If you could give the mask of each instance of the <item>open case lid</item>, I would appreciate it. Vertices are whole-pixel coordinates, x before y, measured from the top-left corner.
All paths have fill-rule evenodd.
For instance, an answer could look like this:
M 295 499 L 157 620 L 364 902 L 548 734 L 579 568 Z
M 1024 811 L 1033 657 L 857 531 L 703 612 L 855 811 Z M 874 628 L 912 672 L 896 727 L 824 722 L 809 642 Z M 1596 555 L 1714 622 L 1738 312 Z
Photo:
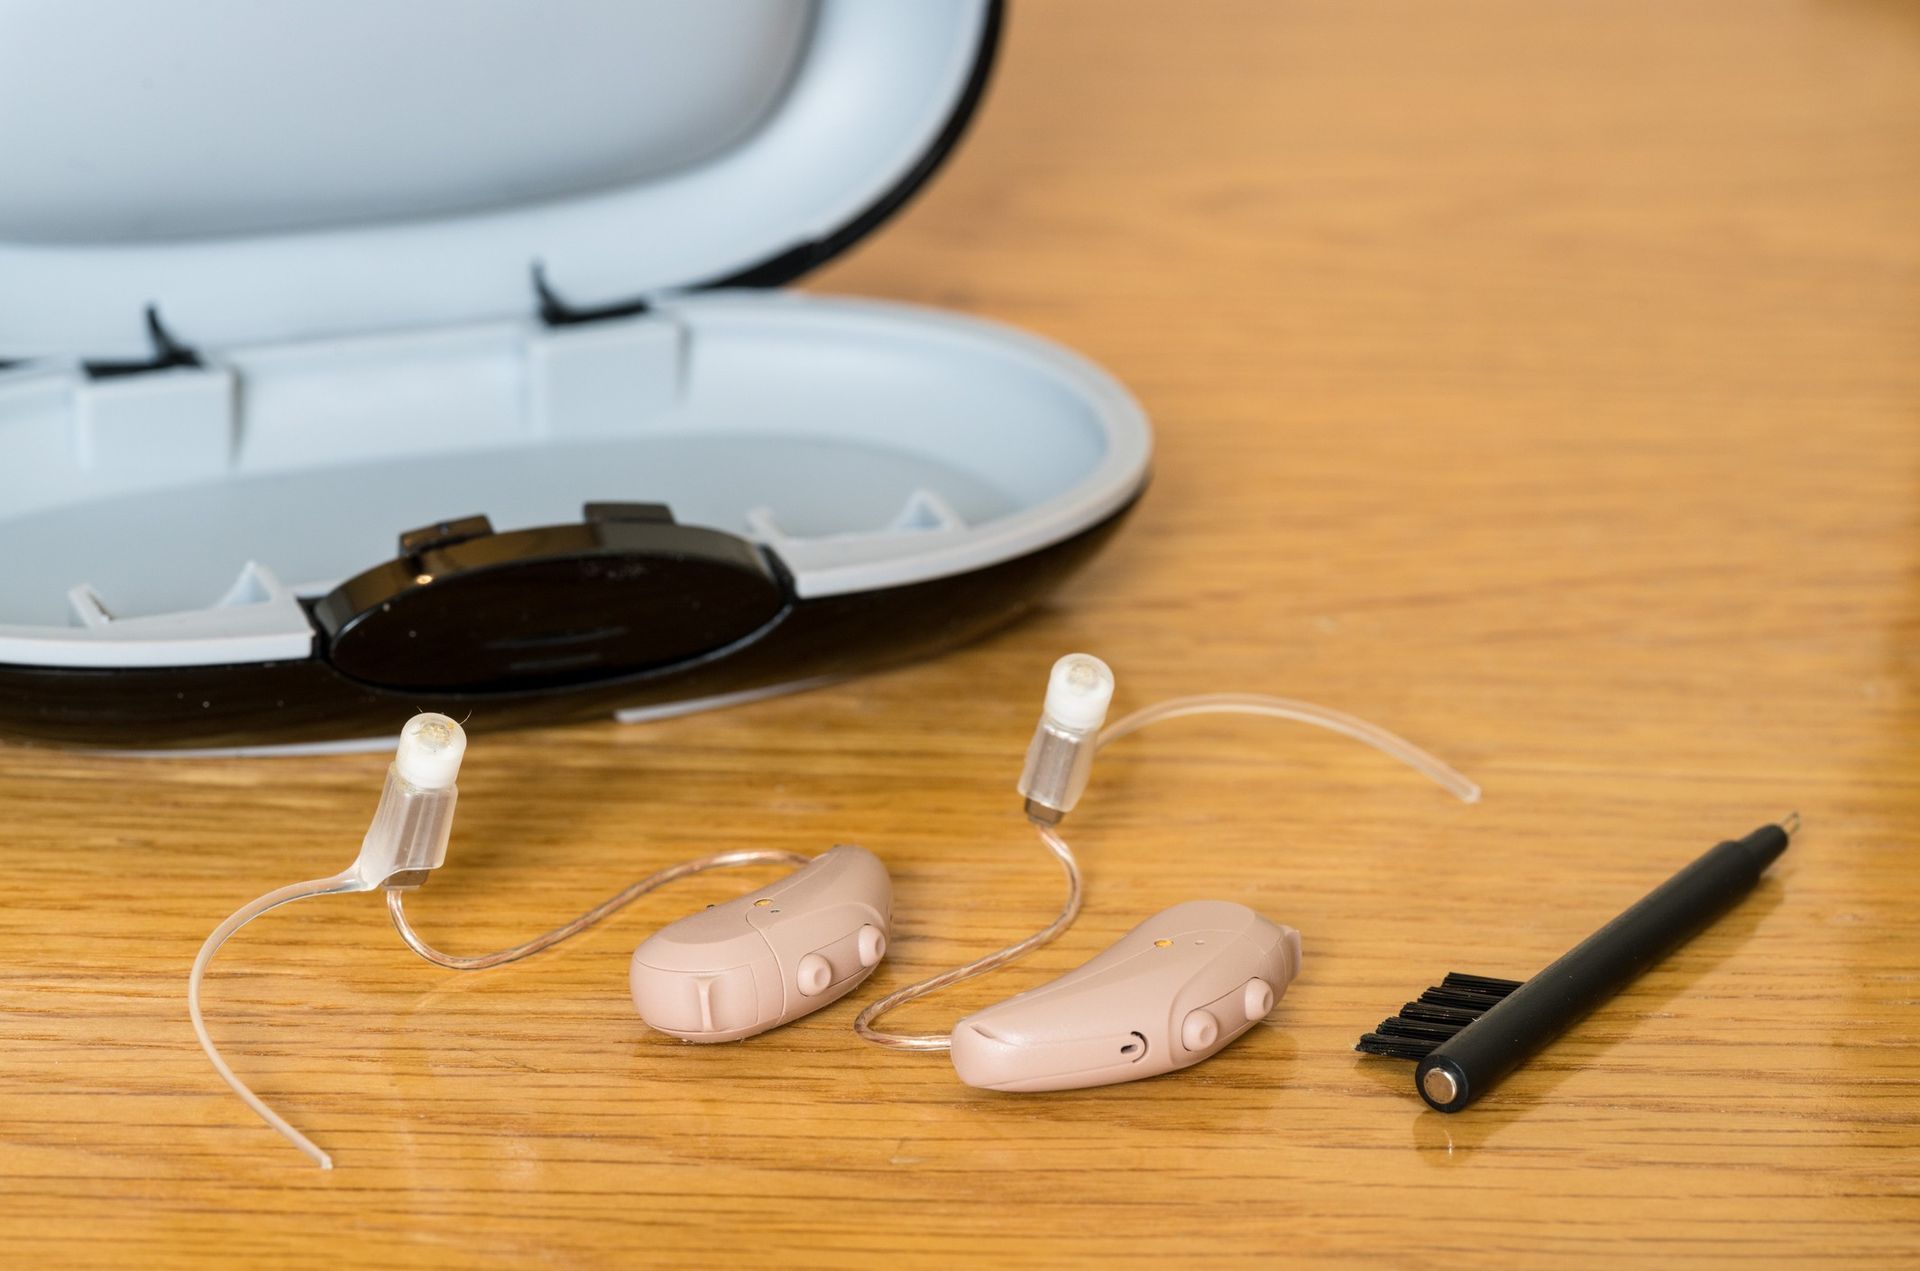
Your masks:
M 541 694 L 600 710 L 650 709 L 856 672 L 958 643 L 1021 611 L 1090 554 L 1143 488 L 1152 443 L 1144 415 L 1112 376 L 1072 353 L 1003 326 L 896 305 L 768 292 L 871 230 L 910 195 L 951 148 L 978 100 L 998 31 L 998 0 L 275 0 L 198 0 L 184 11 L 124 0 L 70 6 L 0 0 L 0 407 L 0 737 L 180 744 L 377 733 L 403 705 L 541 719 Z
M 148 309 L 181 345 L 207 349 L 526 315 L 541 276 L 553 312 L 626 305 L 657 292 L 724 284 L 779 285 L 846 247 L 903 202 L 952 146 L 978 98 L 996 40 L 998 0 L 703 0 L 696 4 L 566 0 L 477 6 L 466 0 L 197 0 L 189 12 L 132 0 L 74 6 L 0 0 L 0 147 L 9 168 L 0 188 L 0 359 L 75 358 L 97 363 L 154 357 Z

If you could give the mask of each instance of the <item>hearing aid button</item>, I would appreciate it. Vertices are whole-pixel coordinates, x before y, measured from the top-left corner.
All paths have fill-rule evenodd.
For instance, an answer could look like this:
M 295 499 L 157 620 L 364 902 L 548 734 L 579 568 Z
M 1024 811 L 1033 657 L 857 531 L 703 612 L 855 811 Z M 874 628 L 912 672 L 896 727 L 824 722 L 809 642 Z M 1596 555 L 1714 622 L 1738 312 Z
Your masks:
M 1190 1051 L 1204 1050 L 1214 1044 L 1219 1036 L 1219 1025 L 1217 1019 L 1207 1010 L 1197 1009 L 1190 1012 L 1183 1021 L 1181 1037 L 1183 1046 Z
M 803 957 L 798 964 L 796 977 L 799 990 L 804 996 L 814 996 L 825 990 L 831 983 L 833 974 L 831 965 L 826 958 L 817 953 L 810 953 Z
M 858 941 L 857 950 L 859 962 L 862 967 L 871 967 L 877 965 L 885 955 L 887 944 L 886 934 L 875 926 L 869 924 L 861 927 L 858 933 Z
M 1243 1003 L 1246 1017 L 1249 1021 L 1257 1021 L 1263 1019 L 1273 1008 L 1275 1001 L 1273 990 L 1264 980 L 1256 978 L 1249 981 L 1244 989 Z

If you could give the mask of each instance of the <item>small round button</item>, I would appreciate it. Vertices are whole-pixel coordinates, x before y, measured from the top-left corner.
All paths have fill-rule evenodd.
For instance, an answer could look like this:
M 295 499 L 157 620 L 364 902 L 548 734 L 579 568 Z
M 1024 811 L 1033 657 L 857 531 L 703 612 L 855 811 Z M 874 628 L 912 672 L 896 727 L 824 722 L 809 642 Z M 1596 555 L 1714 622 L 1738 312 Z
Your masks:
M 1187 1014 L 1182 1027 L 1182 1043 L 1187 1050 L 1202 1050 L 1212 1045 L 1219 1037 L 1219 1023 L 1211 1013 L 1203 1009 L 1197 1009 Z
M 1270 986 L 1263 980 L 1256 978 L 1248 982 L 1244 990 L 1244 1008 L 1247 1019 L 1251 1021 L 1262 1020 L 1272 1009 L 1275 1002 L 1274 994 Z
M 858 958 L 862 967 L 871 967 L 877 965 L 884 957 L 887 947 L 887 939 L 885 933 L 880 929 L 870 924 L 862 927 L 858 934 Z
M 817 995 L 828 987 L 832 979 L 832 969 L 830 963 L 818 953 L 809 953 L 801 959 L 797 968 L 797 985 L 801 993 L 806 996 Z

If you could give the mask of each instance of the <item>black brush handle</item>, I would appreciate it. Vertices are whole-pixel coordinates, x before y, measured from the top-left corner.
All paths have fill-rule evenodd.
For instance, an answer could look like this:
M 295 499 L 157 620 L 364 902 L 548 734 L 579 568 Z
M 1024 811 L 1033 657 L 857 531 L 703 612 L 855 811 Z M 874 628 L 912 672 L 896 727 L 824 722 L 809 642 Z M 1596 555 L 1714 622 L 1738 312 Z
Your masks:
M 1491 1089 L 1501 1078 L 1722 913 L 1756 884 L 1764 869 L 1788 847 L 1791 829 L 1770 824 L 1739 840 L 1722 842 L 1705 853 L 1423 1058 L 1415 1070 L 1416 1087 L 1428 1103 L 1441 1112 L 1457 1112 Z

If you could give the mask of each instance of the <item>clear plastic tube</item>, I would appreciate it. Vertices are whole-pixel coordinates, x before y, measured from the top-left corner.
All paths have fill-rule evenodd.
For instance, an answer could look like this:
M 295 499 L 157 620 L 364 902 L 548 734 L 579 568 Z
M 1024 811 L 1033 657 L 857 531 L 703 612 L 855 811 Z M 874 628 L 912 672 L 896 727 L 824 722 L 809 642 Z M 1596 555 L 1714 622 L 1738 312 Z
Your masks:
M 230 936 L 258 916 L 292 901 L 318 896 L 368 890 L 368 883 L 352 868 L 330 878 L 301 882 L 275 889 L 241 907 L 215 928 L 203 944 L 193 964 L 189 979 L 189 1013 L 196 1036 L 215 1070 L 248 1107 L 325 1170 L 333 1168 L 330 1156 L 273 1110 L 231 1070 L 210 1037 L 199 1000 L 202 980 L 215 954 Z
M 1432 754 L 1385 729 L 1343 712 L 1299 700 L 1254 694 L 1220 693 L 1173 698 L 1132 712 L 1104 729 L 1098 743 L 1100 750 L 1158 721 L 1204 714 L 1241 714 L 1287 720 L 1307 724 L 1358 740 L 1422 774 L 1467 804 L 1478 802 L 1482 791 L 1476 783 Z
M 1288 720 L 1326 729 L 1365 743 L 1427 777 L 1465 803 L 1476 803 L 1482 794 L 1478 785 L 1442 760 L 1389 731 L 1345 713 L 1302 701 L 1255 694 L 1225 694 L 1181 696 L 1132 712 L 1101 731 L 1095 749 L 1104 748 L 1152 724 L 1170 719 L 1203 714 L 1241 714 Z M 1082 902 L 1082 876 L 1072 850 L 1053 826 L 1034 820 L 1043 843 L 1061 863 L 1067 879 L 1067 899 L 1059 915 L 1048 926 L 1021 941 L 956 968 L 902 988 L 870 1004 L 857 1017 L 853 1028 L 863 1040 L 888 1048 L 924 1052 L 950 1050 L 950 1034 L 904 1034 L 885 1032 L 875 1026 L 882 1017 L 921 997 L 994 970 L 1049 943 L 1065 932 L 1077 916 Z
M 678 864 L 647 876 L 573 920 L 518 945 L 492 953 L 468 957 L 446 954 L 427 944 L 411 926 L 405 915 L 401 889 L 387 890 L 387 906 L 392 923 L 407 946 L 426 961 L 451 970 L 480 971 L 534 955 L 592 927 L 635 900 L 666 884 L 711 870 L 762 864 L 805 865 L 813 859 L 799 853 L 773 849 L 753 849 L 723 853 Z

